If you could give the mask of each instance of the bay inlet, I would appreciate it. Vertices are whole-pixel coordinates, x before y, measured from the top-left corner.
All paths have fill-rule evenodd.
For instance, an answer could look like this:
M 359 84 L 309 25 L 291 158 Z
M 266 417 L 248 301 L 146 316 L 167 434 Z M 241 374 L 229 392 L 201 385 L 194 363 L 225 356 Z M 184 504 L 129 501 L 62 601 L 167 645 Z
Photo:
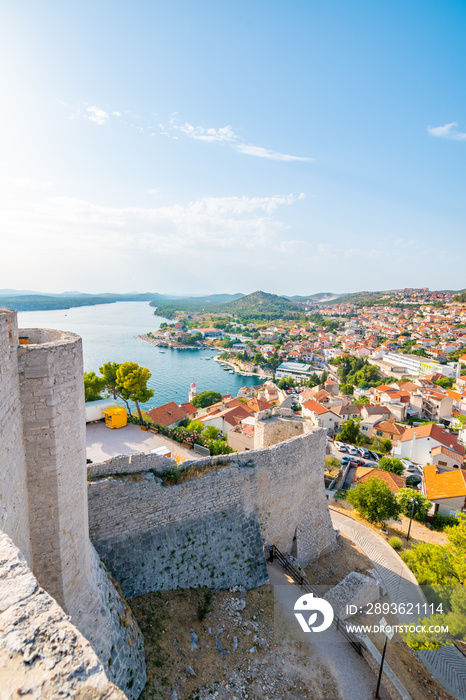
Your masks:
M 152 374 L 148 387 L 155 390 L 154 397 L 143 407 L 147 409 L 173 400 L 177 403 L 187 402 L 190 384 L 195 381 L 198 391 L 215 390 L 223 394 L 230 393 L 235 396 L 241 386 L 250 386 L 263 382 L 260 378 L 231 374 L 213 359 L 217 353 L 210 350 L 177 350 L 158 347 L 139 338 L 141 334 L 157 330 L 165 319 L 154 315 L 154 309 L 146 302 L 119 302 L 115 303 L 72 308 L 64 310 L 18 312 L 18 323 L 20 328 L 36 327 L 70 331 L 79 334 L 83 340 L 84 370 L 98 373 L 99 367 L 108 361 L 116 362 L 133 361 L 149 368 Z

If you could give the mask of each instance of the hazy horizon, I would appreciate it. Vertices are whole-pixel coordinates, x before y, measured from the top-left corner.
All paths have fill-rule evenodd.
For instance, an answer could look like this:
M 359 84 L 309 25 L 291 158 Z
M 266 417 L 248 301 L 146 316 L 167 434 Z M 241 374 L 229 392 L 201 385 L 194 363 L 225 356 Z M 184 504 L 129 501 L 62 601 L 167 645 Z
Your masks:
M 411 287 L 462 288 L 466 256 L 465 201 L 466 95 L 464 91 L 466 5 L 448 0 L 443 4 L 395 0 L 390 4 L 355 2 L 271 4 L 264 1 L 220 4 L 211 0 L 162 2 L 118 3 L 85 1 L 74 3 L 24 1 L 4 4 L 0 12 L 0 50 L 7 68 L 0 76 L 0 87 L 5 107 L 0 116 L 0 287 L 31 288 L 41 291 L 79 289 L 88 293 L 121 288 L 183 295 L 257 288 L 288 295 Z

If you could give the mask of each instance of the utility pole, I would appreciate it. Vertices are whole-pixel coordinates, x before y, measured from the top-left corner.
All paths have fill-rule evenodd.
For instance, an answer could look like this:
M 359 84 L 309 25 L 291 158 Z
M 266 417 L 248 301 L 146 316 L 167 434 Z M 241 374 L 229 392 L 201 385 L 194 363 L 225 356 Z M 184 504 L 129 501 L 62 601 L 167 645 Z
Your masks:
M 409 540 L 410 532 L 413 518 L 415 509 L 418 505 L 417 501 L 414 497 L 410 499 L 412 506 L 410 520 L 407 536 L 407 541 Z

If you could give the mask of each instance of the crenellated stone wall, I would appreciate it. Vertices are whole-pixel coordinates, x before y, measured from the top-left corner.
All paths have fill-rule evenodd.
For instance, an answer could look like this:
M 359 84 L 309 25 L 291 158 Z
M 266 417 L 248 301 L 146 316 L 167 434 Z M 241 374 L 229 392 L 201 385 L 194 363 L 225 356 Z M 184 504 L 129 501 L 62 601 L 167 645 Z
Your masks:
M 23 434 L 23 419 L 21 411 L 18 375 L 17 350 L 18 344 L 18 334 L 16 312 L 0 307 L 0 476 L 0 529 L 7 533 L 21 550 L 31 565 L 31 554 L 28 505 L 28 493 L 26 488 L 27 474 Z
M 297 427 L 300 435 L 265 449 L 184 463 L 180 469 L 190 475 L 184 483 L 165 486 L 153 471 L 150 460 L 142 461 L 140 474 L 115 474 L 115 459 L 110 466 L 111 474 L 105 477 L 105 463 L 94 466 L 101 476 L 88 483 L 90 530 L 91 538 L 100 556 L 121 585 L 126 596 L 130 597 L 154 590 L 201 586 L 225 588 L 239 583 L 250 589 L 267 580 L 264 551 L 273 543 L 285 552 L 293 552 L 304 563 L 335 547 L 335 535 L 331 522 L 324 490 L 323 473 L 326 432 L 286 415 L 283 419 L 292 435 Z M 278 413 L 262 415 L 256 423 L 267 423 L 260 432 L 273 442 L 274 426 L 282 436 L 282 422 Z
M 70 615 L 73 623 L 90 642 L 98 655 L 108 676 L 132 698 L 137 698 L 145 684 L 145 661 L 142 635 L 127 606 L 113 584 L 90 542 L 88 525 L 83 372 L 81 339 L 75 334 L 45 329 L 23 329 L 19 334 L 28 338 L 29 344 L 18 345 L 15 311 L 0 310 L 1 383 L 0 388 L 0 478 L 2 498 L 0 505 L 0 522 L 15 544 L 22 548 L 39 583 Z

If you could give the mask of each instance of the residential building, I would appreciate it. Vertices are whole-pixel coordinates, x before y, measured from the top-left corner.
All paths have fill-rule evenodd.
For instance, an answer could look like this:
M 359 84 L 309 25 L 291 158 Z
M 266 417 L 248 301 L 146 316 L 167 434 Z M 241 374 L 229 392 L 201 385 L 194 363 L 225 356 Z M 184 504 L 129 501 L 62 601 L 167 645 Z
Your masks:
M 167 403 L 145 412 L 155 424 L 156 424 L 171 428 L 177 426 L 183 420 L 189 416 L 188 412 L 183 408 L 179 406 L 173 401 Z
M 317 427 L 322 427 L 326 429 L 328 434 L 335 434 L 339 431 L 341 423 L 340 419 L 335 413 L 314 400 L 309 400 L 302 403 L 302 416 L 305 418 L 310 418 L 311 422 Z
M 310 364 L 306 364 L 297 362 L 284 362 L 278 366 L 274 377 L 278 380 L 281 378 L 291 378 L 301 382 L 308 381 L 313 371 L 315 371 Z
M 460 513 L 466 512 L 466 471 L 461 469 L 450 471 L 440 472 L 437 466 L 430 464 L 424 467 L 422 483 L 422 492 L 432 503 L 434 507 L 433 513 L 445 516 L 454 516 Z
M 239 423 L 228 430 L 227 435 L 227 440 L 230 447 L 237 452 L 249 451 L 254 449 L 254 434 L 255 430 L 253 418 L 246 418 Z
M 432 463 L 432 457 L 431 452 L 435 447 L 442 446 L 446 447 L 458 455 L 459 465 L 463 464 L 465 452 L 464 446 L 460 444 L 455 436 L 447 430 L 433 423 L 429 423 L 407 429 L 401 437 L 399 442 L 394 447 L 394 453 L 397 457 L 410 459 L 412 462 L 423 465 Z
M 390 439 L 393 445 L 399 442 L 406 429 L 405 426 L 395 423 L 395 419 L 392 417 L 387 420 L 381 420 L 375 424 L 372 433 L 381 439 Z

